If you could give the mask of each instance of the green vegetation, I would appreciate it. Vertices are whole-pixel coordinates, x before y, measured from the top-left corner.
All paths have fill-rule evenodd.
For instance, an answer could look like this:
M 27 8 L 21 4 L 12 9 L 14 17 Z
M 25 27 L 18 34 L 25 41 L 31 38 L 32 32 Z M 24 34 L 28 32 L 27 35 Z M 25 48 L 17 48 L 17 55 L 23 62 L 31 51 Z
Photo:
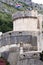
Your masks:
M 20 8 L 16 8 L 7 4 L 2 2 L 2 8 L 0 8 L 0 31 L 4 33 L 8 31 L 11 31 L 13 28 L 12 15 L 11 17 L 12 14 L 18 12 L 16 11 L 20 11 L 27 10 L 25 9 L 29 6 L 24 3 L 19 1 L 20 2 L 16 1 L 15 3 L 17 3 L 17 2 L 22 4 L 23 7 L 19 9 Z M 5 9 L 9 11 L 5 13 L 6 12 L 1 12 L 4 10 L 5 10 Z M 8 13 L 9 13 L 9 14 L 8 15 Z
M 8 12 L 5 13 L 5 12 L 2 12 L 0 11 L 0 30 L 1 32 L 5 33 L 5 32 L 10 31 L 13 29 L 13 22 L 12 22 L 12 16 L 11 16 L 14 13 L 18 11 L 21 11 L 27 9 L 25 8 L 24 3 L 22 3 L 24 7 L 20 9 L 18 9 L 14 7 L 2 2 L 3 6 L 2 6 L 2 11 L 3 9 L 7 9 L 10 13 L 8 14 Z M 1 9 L 0 9 L 1 10 Z
M 4 10 L 5 9 L 6 9 L 11 12 L 11 14 L 16 12 L 19 11 L 23 11 L 27 9 L 29 7 L 31 6 L 29 6 L 23 2 L 17 1 L 16 1 L 13 6 L 7 4 L 2 2 Z M 22 8 L 15 8 L 15 4 L 18 3 L 22 5 Z
M 11 11 L 11 14 L 17 12 L 17 9 L 14 7 L 7 4 L 3 3 L 3 8 L 7 9 L 10 13 Z
M 15 8 L 15 6 L 12 6 L 2 2 L 2 10 L 5 9 L 7 9 L 8 10 L 10 14 L 12 14 L 18 11 L 23 11 L 24 9 L 24 7 L 20 8 Z M 13 3 L 16 4 L 18 2 Z M 23 5 L 22 2 L 21 4 Z M 1 11 L 1 7 L 0 9 Z
M 0 31 L 4 33 L 8 31 L 11 31 L 13 28 L 12 15 L 12 14 L 17 12 L 18 11 L 24 11 L 28 9 L 28 8 L 32 8 L 33 9 L 32 5 L 31 7 L 25 3 L 23 2 L 21 2 L 17 0 L 16 1 L 14 4 L 15 5 L 17 3 L 21 4 L 23 6 L 20 8 L 15 8 L 15 6 L 7 5 L 9 4 L 1 2 L 2 4 L 2 9 L 0 6 Z M 43 10 L 38 10 L 38 14 L 39 13 L 43 14 Z
M 0 31 L 4 33 L 8 31 L 12 30 L 13 26 L 12 22 L 12 18 L 10 14 L 8 14 L 0 12 Z

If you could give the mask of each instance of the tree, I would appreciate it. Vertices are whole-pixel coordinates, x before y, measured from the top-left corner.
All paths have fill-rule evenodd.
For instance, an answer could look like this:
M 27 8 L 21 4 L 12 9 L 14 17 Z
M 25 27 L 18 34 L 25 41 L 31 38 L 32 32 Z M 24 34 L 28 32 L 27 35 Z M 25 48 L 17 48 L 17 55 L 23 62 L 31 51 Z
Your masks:
M 12 17 L 10 14 L 2 13 L 0 13 L 0 31 L 4 33 L 8 31 L 11 31 L 13 28 Z

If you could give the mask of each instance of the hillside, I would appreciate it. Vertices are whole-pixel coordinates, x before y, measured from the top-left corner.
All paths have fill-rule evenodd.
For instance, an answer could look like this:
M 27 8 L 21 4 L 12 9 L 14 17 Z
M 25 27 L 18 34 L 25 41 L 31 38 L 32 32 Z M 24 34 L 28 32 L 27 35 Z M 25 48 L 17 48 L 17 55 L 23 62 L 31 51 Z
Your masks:
M 15 2 L 14 5 L 6 4 L 8 3 L 0 2 L 1 7 L 0 5 L 0 11 L 5 12 L 10 14 L 14 13 L 18 11 L 23 11 L 28 9 L 29 6 L 29 8 L 31 7 L 26 4 L 22 2 L 18 1 L 19 2 Z M 17 4 L 21 6 L 20 7 L 16 7 Z
M 19 0 L 14 1 L 13 4 L 12 6 L 12 4 L 8 4 L 6 1 L 6 3 L 1 0 L 0 3 L 0 31 L 4 33 L 5 32 L 9 31 L 13 29 L 12 16 L 12 14 L 17 12 L 18 11 L 22 11 L 35 9 L 36 10 L 40 13 L 43 14 L 43 5 L 42 4 L 32 3 L 28 5 L 26 2 L 23 2 Z
M 13 0 L 15 1 L 11 0 L 9 3 L 9 0 L 4 0 L 4 3 L 3 0 L 1 0 L 0 3 L 0 10 L 1 12 L 5 12 L 10 14 L 14 13 L 18 11 L 22 11 L 29 10 L 36 9 L 40 12 L 43 11 L 43 5 L 41 4 L 34 3 L 30 0 L 28 0 L 29 1 L 31 1 L 27 3 L 27 1 L 27 0 L 25 1 L 23 0 L 15 0 L 17 1 Z

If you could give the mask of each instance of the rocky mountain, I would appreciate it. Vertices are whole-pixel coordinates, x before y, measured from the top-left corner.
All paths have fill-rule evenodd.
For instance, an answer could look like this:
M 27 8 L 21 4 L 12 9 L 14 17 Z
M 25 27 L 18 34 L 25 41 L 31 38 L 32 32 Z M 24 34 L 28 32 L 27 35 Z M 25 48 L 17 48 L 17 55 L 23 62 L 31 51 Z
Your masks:
M 9 31 L 13 29 L 12 16 L 12 14 L 17 12 L 18 11 L 22 11 L 29 10 L 29 11 L 33 9 L 38 11 L 39 13 L 43 14 L 43 4 L 40 4 L 34 3 L 30 0 L 0 0 L 0 30 L 1 32 L 5 32 Z
M 18 11 L 23 11 L 28 10 L 37 9 L 39 13 L 43 13 L 43 5 L 41 4 L 34 3 L 30 0 L 0 0 L 0 11 L 3 12 L 10 14 L 14 13 Z

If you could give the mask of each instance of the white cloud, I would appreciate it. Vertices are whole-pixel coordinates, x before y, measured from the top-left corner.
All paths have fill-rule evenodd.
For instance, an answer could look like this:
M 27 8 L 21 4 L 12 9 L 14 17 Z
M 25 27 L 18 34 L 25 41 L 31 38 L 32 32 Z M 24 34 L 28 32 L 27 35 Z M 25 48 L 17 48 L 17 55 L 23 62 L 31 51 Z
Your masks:
M 32 2 L 43 4 L 43 0 L 32 0 Z

